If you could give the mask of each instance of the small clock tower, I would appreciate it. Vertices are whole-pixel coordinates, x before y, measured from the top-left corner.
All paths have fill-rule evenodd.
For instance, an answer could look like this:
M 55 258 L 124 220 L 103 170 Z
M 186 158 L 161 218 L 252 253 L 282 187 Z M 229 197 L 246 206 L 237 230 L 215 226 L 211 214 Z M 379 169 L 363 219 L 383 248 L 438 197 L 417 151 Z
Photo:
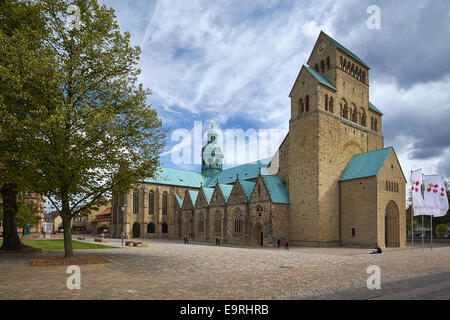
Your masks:
M 202 166 L 201 170 L 203 175 L 207 177 L 212 177 L 219 173 L 222 169 L 223 154 L 221 149 L 217 143 L 217 131 L 213 129 L 213 124 L 211 124 L 211 128 L 207 134 L 207 143 L 202 149 L 202 155 L 201 153 L 202 161 Z

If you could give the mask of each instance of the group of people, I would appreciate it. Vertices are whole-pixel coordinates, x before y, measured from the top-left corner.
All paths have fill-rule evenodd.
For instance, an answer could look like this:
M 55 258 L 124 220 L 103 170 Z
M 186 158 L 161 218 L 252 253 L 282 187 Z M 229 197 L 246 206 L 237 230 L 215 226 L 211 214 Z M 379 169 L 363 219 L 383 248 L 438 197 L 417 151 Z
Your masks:
M 285 246 L 285 250 L 289 250 L 289 241 L 287 237 L 286 237 L 284 241 Z M 281 239 L 279 238 L 277 239 L 277 243 L 278 249 L 279 249 L 281 245 Z

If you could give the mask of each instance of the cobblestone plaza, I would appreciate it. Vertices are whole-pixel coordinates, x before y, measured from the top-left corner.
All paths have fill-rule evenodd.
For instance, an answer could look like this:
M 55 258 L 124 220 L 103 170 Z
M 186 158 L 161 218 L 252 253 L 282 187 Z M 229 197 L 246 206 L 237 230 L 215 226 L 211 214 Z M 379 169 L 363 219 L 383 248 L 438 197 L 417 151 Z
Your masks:
M 380 255 L 369 255 L 369 249 L 347 248 L 316 248 L 292 247 L 288 250 L 272 248 L 220 247 L 201 242 L 185 245 L 180 241 L 151 240 L 147 248 L 121 246 L 120 240 L 108 240 L 107 244 L 120 248 L 76 251 L 76 255 L 96 255 L 109 259 L 110 263 L 94 265 L 81 265 L 81 290 L 68 290 L 65 283 L 70 275 L 66 273 L 67 266 L 48 266 L 42 267 L 30 266 L 27 255 L 0 255 L 0 299 L 162 299 L 185 299 L 192 300 L 215 299 L 403 299 L 450 299 L 450 247 L 436 244 L 432 252 L 429 247 L 424 250 L 417 245 L 412 253 L 411 248 L 387 249 Z M 381 290 L 367 290 L 367 267 L 377 265 L 381 270 Z M 63 252 L 49 252 L 47 256 L 59 255 Z

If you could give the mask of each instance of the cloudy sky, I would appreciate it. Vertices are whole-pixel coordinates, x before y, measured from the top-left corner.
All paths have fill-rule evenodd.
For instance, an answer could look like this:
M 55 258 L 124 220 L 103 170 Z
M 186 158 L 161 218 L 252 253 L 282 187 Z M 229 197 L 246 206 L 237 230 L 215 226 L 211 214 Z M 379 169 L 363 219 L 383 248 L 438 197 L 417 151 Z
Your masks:
M 179 151 L 173 133 L 180 128 L 193 131 L 195 121 L 201 121 L 205 131 L 212 119 L 217 129 L 277 129 L 285 135 L 290 115 L 290 103 L 288 95 L 301 67 L 306 62 L 321 29 L 362 58 L 371 67 L 370 99 L 384 114 L 383 130 L 386 146 L 394 146 L 408 181 L 410 170 L 420 168 L 427 174 L 440 174 L 450 178 L 450 38 L 450 0 L 386 1 L 342 0 L 288 1 L 270 0 L 264 1 L 242 0 L 237 1 L 165 0 L 101 0 L 100 2 L 115 9 L 118 21 L 123 31 L 130 31 L 133 44 L 141 46 L 141 82 L 154 92 L 149 101 L 158 112 L 169 132 L 166 151 L 160 160 L 164 166 L 198 169 L 197 165 L 173 163 L 173 154 Z M 368 17 L 367 8 L 371 5 L 378 5 L 381 11 L 381 29 L 368 29 L 367 24 Z

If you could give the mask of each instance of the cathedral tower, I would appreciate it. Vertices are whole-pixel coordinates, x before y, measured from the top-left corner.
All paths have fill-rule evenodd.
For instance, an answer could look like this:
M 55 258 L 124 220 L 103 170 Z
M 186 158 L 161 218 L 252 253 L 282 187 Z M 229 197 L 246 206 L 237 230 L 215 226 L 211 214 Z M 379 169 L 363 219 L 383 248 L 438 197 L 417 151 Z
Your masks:
M 207 143 L 202 149 L 201 158 L 202 156 L 202 164 L 201 169 L 202 175 L 208 177 L 212 177 L 219 173 L 222 169 L 223 154 L 221 149 L 217 143 L 217 133 L 214 129 L 211 123 L 211 128 L 207 134 Z
M 369 102 L 369 67 L 352 52 L 321 31 L 307 64 L 302 67 L 290 94 L 291 102 L 291 117 L 289 125 L 289 161 L 290 237 L 294 244 L 332 245 L 340 243 L 340 197 L 339 178 L 346 166 L 354 155 L 383 148 L 382 125 L 382 113 Z

